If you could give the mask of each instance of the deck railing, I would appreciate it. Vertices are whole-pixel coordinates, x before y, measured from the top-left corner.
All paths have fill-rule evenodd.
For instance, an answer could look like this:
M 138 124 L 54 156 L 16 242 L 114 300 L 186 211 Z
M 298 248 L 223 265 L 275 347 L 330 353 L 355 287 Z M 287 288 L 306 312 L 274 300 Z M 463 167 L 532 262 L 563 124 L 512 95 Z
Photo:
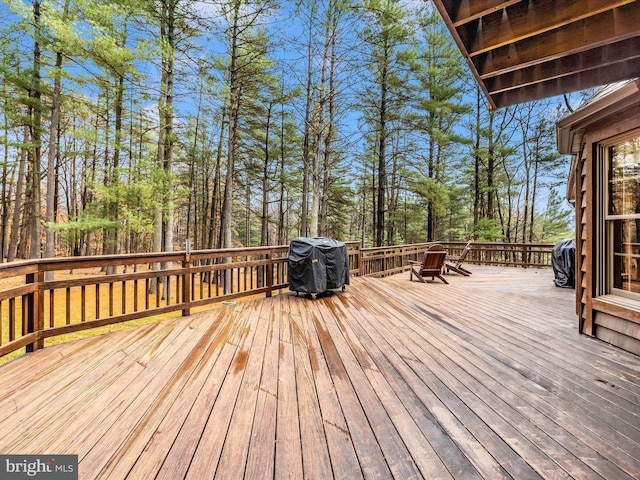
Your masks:
M 43 347 L 45 339 L 84 330 L 127 321 L 170 314 L 188 315 L 193 311 L 216 303 L 254 295 L 269 295 L 288 287 L 287 245 L 204 251 L 42 259 L 0 264 L 0 357 L 23 348 L 28 352 Z M 348 242 L 347 247 L 352 275 L 389 275 L 408 269 L 408 261 L 420 258 L 428 243 L 378 248 L 360 248 L 359 242 Z M 551 267 L 551 245 L 475 243 L 465 262 L 479 264 L 527 267 Z M 443 243 L 451 254 L 458 254 L 464 246 L 464 242 Z
M 483 243 L 473 242 L 472 247 L 465 259 L 465 263 L 472 264 L 502 266 L 547 268 L 552 266 L 552 252 L 553 244 L 523 244 Z M 434 242 L 388 247 L 365 248 L 360 250 L 361 260 L 360 274 L 382 276 L 394 274 L 408 269 L 408 260 L 420 260 L 425 249 Z M 436 242 L 442 244 L 450 255 L 460 255 L 467 242 Z

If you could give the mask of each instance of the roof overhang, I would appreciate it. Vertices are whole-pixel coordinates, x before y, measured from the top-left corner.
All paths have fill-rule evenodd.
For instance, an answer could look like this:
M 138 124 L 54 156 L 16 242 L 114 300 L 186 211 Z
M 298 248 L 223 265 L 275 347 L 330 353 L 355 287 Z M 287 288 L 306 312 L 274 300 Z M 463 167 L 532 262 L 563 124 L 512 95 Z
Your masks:
M 491 108 L 498 108 L 621 81 L 640 76 L 640 0 L 433 0 L 488 100 Z
M 597 95 L 585 105 L 556 123 L 557 141 L 558 151 L 562 154 L 570 154 L 575 155 L 579 154 L 582 148 L 582 140 L 586 129 L 591 125 L 634 105 L 640 104 L 640 79 L 627 82 L 601 96 Z

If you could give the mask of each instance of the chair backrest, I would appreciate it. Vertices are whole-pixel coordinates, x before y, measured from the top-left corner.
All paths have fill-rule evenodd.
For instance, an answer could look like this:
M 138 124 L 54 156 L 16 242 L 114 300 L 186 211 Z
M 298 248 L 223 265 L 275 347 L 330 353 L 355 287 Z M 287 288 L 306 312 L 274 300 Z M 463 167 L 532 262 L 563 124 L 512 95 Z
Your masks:
M 463 249 L 460 256 L 457 261 L 457 263 L 458 265 L 462 264 L 466 257 L 468 253 L 471 249 L 471 242 L 468 242 Z
M 443 246 L 439 244 L 434 244 L 429 246 L 425 252 L 421 268 L 423 272 L 426 271 L 440 271 L 444 263 L 445 258 L 447 253 Z

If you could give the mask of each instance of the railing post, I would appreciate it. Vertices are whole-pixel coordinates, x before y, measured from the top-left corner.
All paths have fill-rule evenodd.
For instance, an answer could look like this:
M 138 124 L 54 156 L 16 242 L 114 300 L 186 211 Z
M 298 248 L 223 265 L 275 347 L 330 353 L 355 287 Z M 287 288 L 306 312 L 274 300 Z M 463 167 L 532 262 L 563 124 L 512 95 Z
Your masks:
M 267 266 L 266 271 L 267 279 L 266 277 L 267 285 L 266 297 L 272 297 L 273 281 L 273 251 L 270 249 L 266 256 L 267 260 Z
M 382 265 L 381 272 L 375 272 L 378 273 L 382 273 L 386 272 L 387 268 L 387 254 L 386 250 L 383 250 L 382 257 Z
M 529 246 L 528 244 L 524 244 L 523 247 L 523 266 L 524 268 L 528 268 L 529 258 Z
M 191 265 L 190 260 L 191 254 L 186 252 L 183 262 L 182 267 L 184 271 L 183 275 L 182 290 L 182 300 L 184 307 L 182 310 L 182 316 L 187 316 L 191 314 L 190 309 L 191 299 L 193 298 L 192 291 L 191 273 L 190 269 Z
M 27 299 L 27 333 L 41 332 L 44 328 L 44 291 L 41 290 L 41 286 L 44 280 L 44 273 L 41 269 L 41 265 L 39 263 L 36 273 L 26 274 L 26 284 L 34 284 L 34 291 L 28 294 Z M 40 338 L 26 346 L 26 351 L 31 352 L 44 347 L 44 339 Z

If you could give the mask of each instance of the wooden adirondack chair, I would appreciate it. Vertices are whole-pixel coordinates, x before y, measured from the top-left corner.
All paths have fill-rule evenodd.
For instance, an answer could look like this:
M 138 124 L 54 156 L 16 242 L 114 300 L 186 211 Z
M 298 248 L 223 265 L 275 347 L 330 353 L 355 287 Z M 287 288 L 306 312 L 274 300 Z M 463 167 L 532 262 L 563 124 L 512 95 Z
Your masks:
M 469 276 L 472 272 L 461 266 L 462 265 L 468 253 L 471 249 L 471 241 L 462 249 L 461 255 L 457 256 L 447 256 L 445 260 L 445 268 L 447 273 L 453 271 L 461 275 L 465 276 Z
M 426 283 L 425 278 L 430 277 L 433 281 L 436 277 L 446 284 L 449 284 L 442 275 L 446 255 L 446 251 L 442 245 L 434 244 L 426 249 L 422 262 L 414 261 L 408 261 L 411 265 L 410 280 L 412 280 L 414 275 L 423 283 Z

